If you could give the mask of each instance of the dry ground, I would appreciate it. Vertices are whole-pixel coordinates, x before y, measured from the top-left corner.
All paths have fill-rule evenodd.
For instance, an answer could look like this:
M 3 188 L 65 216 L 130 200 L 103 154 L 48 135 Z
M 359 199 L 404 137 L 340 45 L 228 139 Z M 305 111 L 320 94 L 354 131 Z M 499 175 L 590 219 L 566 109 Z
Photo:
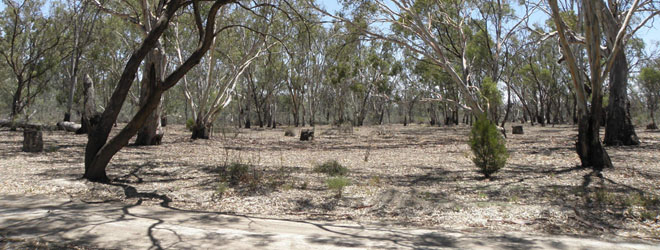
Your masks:
M 442 127 L 389 125 L 357 128 L 351 133 L 328 127 L 316 127 L 316 141 L 302 142 L 293 137 L 285 137 L 283 129 L 250 130 L 218 129 L 213 139 L 192 141 L 183 126 L 167 126 L 163 145 L 148 147 L 127 147 L 114 157 L 108 169 L 111 185 L 91 183 L 80 179 L 83 171 L 83 153 L 86 137 L 60 131 L 44 132 L 46 153 L 21 153 L 22 133 L 0 130 L 0 194 L 43 194 L 76 198 L 88 202 L 121 201 L 132 204 L 158 205 L 187 210 L 214 211 L 264 217 L 312 220 L 347 220 L 362 223 L 459 230 L 482 230 L 494 232 L 515 231 L 536 234 L 559 234 L 635 238 L 660 241 L 660 132 L 637 130 L 643 144 L 638 147 L 613 147 L 607 148 L 616 168 L 603 171 L 603 178 L 593 176 L 590 170 L 577 167 L 579 160 L 573 149 L 576 130 L 570 126 L 544 127 L 525 127 L 525 135 L 510 135 L 507 141 L 510 157 L 506 167 L 498 172 L 493 180 L 484 180 L 476 171 L 466 142 L 468 127 Z M 347 177 L 351 182 L 340 198 L 328 189 L 325 180 L 329 177 L 312 171 L 314 166 L 329 160 L 336 160 L 351 170 Z M 227 176 L 226 166 L 239 163 L 254 166 L 238 185 L 219 187 L 223 176 Z

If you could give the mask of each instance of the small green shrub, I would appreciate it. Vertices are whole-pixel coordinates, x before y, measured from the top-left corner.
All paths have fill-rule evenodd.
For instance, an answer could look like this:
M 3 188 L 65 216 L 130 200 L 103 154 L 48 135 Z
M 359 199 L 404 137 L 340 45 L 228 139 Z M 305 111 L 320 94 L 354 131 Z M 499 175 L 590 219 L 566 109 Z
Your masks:
M 284 135 L 288 137 L 295 137 L 295 132 L 293 128 L 287 128 L 286 130 L 285 128 L 285 133 Z
M 239 163 L 232 163 L 221 171 L 220 176 L 220 182 L 224 182 L 231 186 L 246 186 L 250 189 L 253 190 L 257 188 L 262 185 L 262 177 L 260 173 L 254 169 L 251 165 Z
M 217 189 L 217 193 L 219 197 L 222 197 L 224 193 L 228 190 L 228 184 L 225 182 L 222 181 L 218 183 Z
M 343 166 L 335 160 L 331 160 L 323 163 L 314 167 L 313 171 L 319 173 L 323 173 L 327 174 L 331 176 L 343 176 L 347 174 L 349 169 Z
M 326 183 L 328 187 L 328 189 L 332 190 L 336 192 L 337 197 L 341 197 L 342 195 L 343 190 L 346 186 L 350 185 L 350 180 L 344 177 L 334 177 L 326 180 Z
M 656 210 L 655 211 L 651 210 L 652 211 L 646 210 L 641 212 L 640 213 L 640 219 L 643 221 L 653 221 L 660 216 L 660 211 Z
M 497 130 L 496 126 L 483 115 L 478 117 L 471 130 L 469 143 L 474 156 L 473 161 L 478 168 L 480 173 L 484 174 L 485 178 L 490 178 L 491 176 L 505 165 L 508 157 L 508 153 L 503 139 Z
M 186 127 L 191 133 L 192 131 L 192 130 L 195 125 L 195 120 L 191 118 L 186 121 Z
M 369 180 L 368 184 L 370 185 L 368 186 L 380 186 L 381 182 L 381 180 L 379 176 L 372 176 Z
M 240 183 L 240 182 L 244 182 L 247 181 L 250 168 L 250 166 L 246 164 L 236 163 L 232 163 L 227 169 L 227 176 L 228 180 L 231 185 L 236 185 Z

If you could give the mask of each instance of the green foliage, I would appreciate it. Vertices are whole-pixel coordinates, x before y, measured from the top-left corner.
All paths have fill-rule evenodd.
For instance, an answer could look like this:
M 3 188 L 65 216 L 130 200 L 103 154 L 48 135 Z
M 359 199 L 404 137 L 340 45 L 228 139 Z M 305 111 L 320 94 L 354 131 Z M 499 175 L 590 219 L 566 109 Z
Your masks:
M 317 173 L 323 173 L 332 176 L 344 176 L 349 173 L 348 172 L 348 168 L 347 168 L 343 166 L 335 160 L 331 160 L 323 163 L 314 167 L 313 171 Z
M 578 26 L 578 17 L 575 12 L 571 10 L 572 11 L 564 11 L 560 12 L 560 15 L 562 19 L 567 25 L 571 30 L 577 30 Z M 554 31 L 556 30 L 556 26 L 552 18 L 553 17 L 551 17 L 547 19 L 545 23 L 548 28 L 549 26 L 551 30 Z
M 484 174 L 485 178 L 490 178 L 491 175 L 503 167 L 506 163 L 508 157 L 508 153 L 505 146 L 505 142 L 497 130 L 495 125 L 484 116 L 478 117 L 472 128 L 470 136 L 469 144 L 474 155 L 473 161 L 478 168 L 480 173 Z
M 641 86 L 645 92 L 652 93 L 656 95 L 660 94 L 660 93 L 658 93 L 660 90 L 660 70 L 650 67 L 646 67 L 641 70 L 641 71 L 639 75 L 639 79 L 641 84 Z
M 343 192 L 343 190 L 345 187 L 350 185 L 350 180 L 344 177 L 334 177 L 326 180 L 326 182 L 328 189 L 336 191 L 337 197 L 341 197 Z
M 228 189 L 229 188 L 227 182 L 224 182 L 222 181 L 218 183 L 217 190 L 216 189 L 218 196 L 222 197 L 222 196 Z
M 186 128 L 190 131 L 192 132 L 193 128 L 195 125 L 195 120 L 191 118 L 186 121 Z
M 485 77 L 482 83 L 481 89 L 482 97 L 484 98 L 484 102 L 488 102 L 489 106 L 494 107 L 496 107 L 502 104 L 502 95 L 500 91 L 497 87 L 497 84 L 489 77 Z
M 466 53 L 468 58 L 474 58 L 474 63 L 473 61 L 474 66 L 481 68 L 486 66 L 489 62 L 488 61 L 488 56 L 489 58 L 491 53 L 489 49 L 494 43 L 490 37 L 489 37 L 487 32 L 481 30 L 473 35 L 468 44 L 466 49 Z
M 500 91 L 497 87 L 497 83 L 493 81 L 491 77 L 486 77 L 483 81 L 481 86 L 482 102 L 482 106 L 488 107 L 489 114 L 491 118 L 496 117 L 498 107 L 502 105 L 502 95 Z
M 223 170 L 220 174 L 220 182 L 229 184 L 231 186 L 241 186 L 241 184 L 245 184 L 250 190 L 254 190 L 262 184 L 262 176 L 255 170 L 253 166 L 247 164 L 239 163 L 232 163 Z
M 250 166 L 246 164 L 236 163 L 232 163 L 227 169 L 228 176 L 229 183 L 233 185 L 237 185 L 239 182 L 247 180 L 248 175 L 250 168 Z

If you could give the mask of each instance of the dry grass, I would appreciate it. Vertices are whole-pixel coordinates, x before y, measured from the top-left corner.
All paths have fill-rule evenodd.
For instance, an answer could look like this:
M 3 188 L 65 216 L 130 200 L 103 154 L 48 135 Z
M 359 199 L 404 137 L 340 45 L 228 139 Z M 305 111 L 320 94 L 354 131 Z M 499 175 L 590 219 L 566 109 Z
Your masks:
M 468 127 L 390 126 L 354 128 L 353 133 L 325 133 L 330 127 L 317 127 L 315 141 L 301 142 L 297 138 L 285 137 L 283 130 L 244 130 L 216 133 L 214 139 L 191 141 L 184 126 L 169 126 L 163 145 L 152 147 L 127 147 L 115 156 L 107 171 L 115 185 L 90 183 L 80 179 L 83 171 L 83 150 L 86 137 L 62 132 L 44 132 L 46 153 L 34 154 L 21 152 L 22 133 L 0 130 L 0 194 L 46 194 L 54 196 L 68 196 L 89 201 L 120 200 L 133 203 L 139 198 L 149 205 L 164 205 L 185 209 L 207 210 L 275 218 L 340 220 L 421 227 L 463 229 L 485 229 L 497 232 L 512 231 L 539 233 L 622 236 L 649 239 L 660 239 L 659 203 L 660 191 L 660 133 L 638 130 L 643 146 L 607 148 L 616 168 L 604 171 L 602 179 L 591 175 L 589 169 L 576 168 L 579 160 L 573 149 L 576 130 L 569 126 L 547 127 L 525 127 L 526 135 L 510 135 L 507 144 L 511 156 L 507 165 L 490 180 L 484 180 L 470 160 L 471 155 L 467 142 Z M 340 199 L 326 185 L 327 176 L 312 171 L 315 165 L 334 159 L 351 170 L 347 177 L 352 184 L 344 188 Z M 243 163 L 254 167 L 259 183 L 248 188 L 243 185 L 227 186 L 219 193 L 220 176 L 231 163 Z

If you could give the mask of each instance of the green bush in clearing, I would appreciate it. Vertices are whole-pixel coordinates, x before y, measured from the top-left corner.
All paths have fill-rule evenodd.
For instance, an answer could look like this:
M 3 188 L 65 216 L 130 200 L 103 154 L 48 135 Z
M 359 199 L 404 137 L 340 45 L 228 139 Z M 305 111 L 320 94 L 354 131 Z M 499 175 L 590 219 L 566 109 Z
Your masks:
M 226 178 L 228 179 L 229 184 L 233 185 L 237 185 L 241 182 L 248 182 L 250 178 L 249 177 L 250 166 L 246 164 L 236 163 L 232 163 L 229 167 L 228 165 Z
M 322 164 L 318 165 L 314 167 L 313 171 L 319 173 L 323 173 L 327 174 L 331 176 L 343 176 L 347 174 L 349 169 L 343 166 L 335 160 L 330 160 L 332 161 L 327 161 Z
M 226 182 L 221 182 L 223 181 L 219 182 L 217 188 L 217 192 L 218 196 L 222 197 L 224 194 L 228 189 L 229 188 Z
M 344 187 L 350 185 L 350 180 L 344 177 L 334 177 L 326 180 L 326 183 L 328 187 L 328 189 L 336 191 L 337 197 L 341 197 Z
M 508 153 L 505 146 L 505 142 L 497 130 L 496 125 L 487 119 L 486 115 L 478 117 L 471 130 L 469 143 L 474 156 L 473 161 L 478 168 L 480 173 L 484 174 L 485 178 L 490 178 L 491 176 L 505 165 L 508 157 Z

